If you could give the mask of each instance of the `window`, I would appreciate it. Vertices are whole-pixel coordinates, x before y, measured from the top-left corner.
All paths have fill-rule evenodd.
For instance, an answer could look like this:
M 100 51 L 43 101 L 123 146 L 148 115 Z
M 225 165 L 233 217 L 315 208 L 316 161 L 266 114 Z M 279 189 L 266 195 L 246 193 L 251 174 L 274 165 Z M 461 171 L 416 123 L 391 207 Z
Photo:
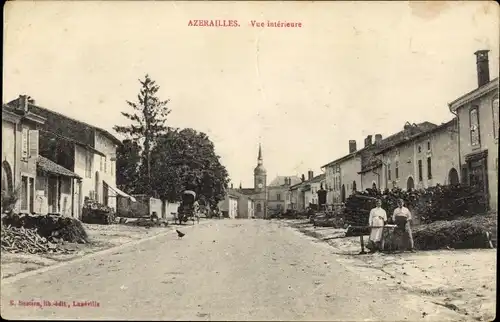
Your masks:
M 396 161 L 395 164 L 395 178 L 398 179 L 399 179 L 399 161 Z
M 21 185 L 21 210 L 23 211 L 27 211 L 28 209 L 28 178 L 24 176 L 22 176 Z
M 256 208 L 257 212 L 261 212 L 262 210 L 261 204 L 260 203 L 256 205 L 258 206 Z
M 91 151 L 86 151 L 85 154 L 85 174 L 86 178 L 91 178 L 92 176 L 92 153 L 89 152 Z
M 470 110 L 470 135 L 471 145 L 474 146 L 480 146 L 480 135 L 479 122 L 478 109 L 479 108 L 475 107 Z
M 423 181 L 422 166 L 422 160 L 418 160 L 418 175 L 419 181 Z
M 419 144 L 418 149 L 418 153 L 422 152 L 421 151 L 421 146 Z
M 432 168 L 431 157 L 428 157 L 427 160 L 427 169 L 428 179 L 432 179 Z
M 277 196 L 277 200 L 280 201 L 281 201 L 281 196 L 278 192 Z
M 104 171 L 104 160 L 103 156 L 100 156 L 100 171 Z
M 29 195 L 29 208 L 28 210 L 29 212 L 34 211 L 34 193 L 35 189 L 34 178 L 29 178 L 29 189 L 28 187 Z
M 107 158 L 108 157 L 104 156 L 104 172 L 106 173 L 108 168 L 107 167 Z
M 493 125 L 494 138 L 497 139 L 498 139 L 499 131 L 499 98 L 497 97 L 493 100 L 492 105 Z
M 430 151 L 431 149 L 431 143 L 429 140 L 427 143 L 427 150 Z
M 389 162 L 387 165 L 387 172 L 388 180 L 392 180 L 391 177 L 391 165 Z
M 29 139 L 28 137 L 29 135 L 29 129 L 25 127 L 23 127 L 22 130 L 22 159 L 25 160 L 28 158 Z M 22 208 L 25 209 L 27 208 Z

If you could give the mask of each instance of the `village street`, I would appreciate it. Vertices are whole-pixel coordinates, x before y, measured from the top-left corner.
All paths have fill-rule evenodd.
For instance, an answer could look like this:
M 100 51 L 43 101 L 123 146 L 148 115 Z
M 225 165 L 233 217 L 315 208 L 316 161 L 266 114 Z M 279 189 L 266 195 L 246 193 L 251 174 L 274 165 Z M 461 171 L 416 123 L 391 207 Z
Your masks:
M 326 244 L 313 242 L 307 237 L 281 223 L 258 220 L 216 220 L 204 224 L 182 229 L 187 235 L 179 241 L 175 232 L 105 255 L 101 255 L 2 285 L 1 314 L 5 319 L 79 319 L 215 320 L 356 320 L 360 321 L 395 320 L 457 320 L 461 317 L 455 312 L 438 306 L 398 288 L 378 283 L 376 278 L 362 271 L 357 271 L 344 265 Z M 68 307 L 51 307 L 35 308 L 18 306 L 19 301 L 65 301 Z M 95 301 L 91 304 L 100 306 L 74 307 L 72 302 Z

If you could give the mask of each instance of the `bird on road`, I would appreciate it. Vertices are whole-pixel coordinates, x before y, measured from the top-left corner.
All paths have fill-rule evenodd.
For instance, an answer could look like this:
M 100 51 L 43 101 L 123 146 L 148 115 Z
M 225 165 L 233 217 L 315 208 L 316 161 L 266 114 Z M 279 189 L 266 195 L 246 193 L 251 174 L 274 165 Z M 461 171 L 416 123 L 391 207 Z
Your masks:
M 176 230 L 177 233 L 179 238 L 183 238 L 181 237 L 185 236 L 185 233 L 180 232 L 182 231 Z

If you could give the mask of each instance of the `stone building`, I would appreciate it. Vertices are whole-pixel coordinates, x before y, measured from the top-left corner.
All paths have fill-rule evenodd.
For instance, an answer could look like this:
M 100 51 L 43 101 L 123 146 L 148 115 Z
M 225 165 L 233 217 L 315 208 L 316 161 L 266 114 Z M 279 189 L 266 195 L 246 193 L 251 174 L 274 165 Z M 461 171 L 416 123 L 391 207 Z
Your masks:
M 379 148 L 374 155 L 374 160 L 379 161 L 371 169 L 371 173 L 381 174 L 375 178 L 372 176 L 371 181 L 381 189 L 400 187 L 405 190 L 412 189 L 419 189 L 437 185 L 455 184 L 459 182 L 458 172 L 460 168 L 458 158 L 458 139 L 457 120 L 453 119 L 438 126 L 427 124 L 428 130 L 422 129 L 422 125 L 416 126 L 423 131 L 408 131 L 408 124 L 403 136 Z
M 28 109 L 29 99 L 27 96 L 21 96 L 18 102 L 2 105 L 2 193 L 13 193 L 16 189 L 19 193 L 19 200 L 15 208 L 16 211 L 26 212 L 30 213 L 36 211 L 36 197 L 35 186 L 37 174 L 39 150 L 38 148 L 39 134 L 38 128 L 47 121 L 40 115 Z
M 477 76 L 478 84 L 477 88 L 463 95 L 450 103 L 449 108 L 452 113 L 456 115 L 458 122 L 458 143 L 459 149 L 457 157 L 460 161 L 462 182 L 476 187 L 483 196 L 483 201 L 486 208 L 498 210 L 498 153 L 499 119 L 499 78 L 490 80 L 489 69 L 488 50 L 480 50 L 475 53 L 476 57 Z
M 267 188 L 268 192 L 268 197 L 267 201 L 269 210 L 275 212 L 283 212 L 290 209 L 290 187 L 295 184 L 299 183 L 301 181 L 299 177 L 295 176 L 278 176 L 273 180 L 271 181 Z
M 61 182 L 59 187 L 54 178 L 46 182 L 42 178 L 37 184 L 41 192 L 47 183 L 53 187 L 48 190 L 59 191 L 63 188 L 66 195 L 71 197 L 71 201 L 65 202 L 72 205 L 72 216 L 79 218 L 81 214 L 84 198 L 88 197 L 116 209 L 116 200 L 118 195 L 131 198 L 116 187 L 116 148 L 121 142 L 107 131 L 86 123 L 66 116 L 38 105 L 33 101 L 27 101 L 25 96 L 20 96 L 19 98 L 8 103 L 9 106 L 25 105 L 28 112 L 42 117 L 45 121 L 37 126 L 39 139 L 37 141 L 40 155 L 45 156 L 44 165 L 50 161 L 75 174 L 73 187 L 67 187 Z M 46 195 L 50 202 L 50 196 Z

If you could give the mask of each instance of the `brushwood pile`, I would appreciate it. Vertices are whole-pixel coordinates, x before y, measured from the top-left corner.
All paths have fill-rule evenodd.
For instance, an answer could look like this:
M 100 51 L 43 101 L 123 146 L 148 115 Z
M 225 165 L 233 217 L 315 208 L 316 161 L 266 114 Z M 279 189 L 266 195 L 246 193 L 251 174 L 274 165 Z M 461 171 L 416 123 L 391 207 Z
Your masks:
M 75 219 L 52 214 L 42 215 L 8 213 L 2 214 L 1 225 L 1 247 L 3 251 L 15 253 L 19 252 L 32 254 L 41 253 L 67 253 L 71 251 L 62 246 L 65 242 L 78 243 L 88 243 L 89 239 L 87 234 L 81 223 Z
M 116 214 L 113 208 L 109 207 L 91 199 L 87 199 L 84 203 L 82 211 L 82 222 L 92 224 L 101 224 L 106 225 L 113 224 L 116 218 Z
M 481 197 L 472 187 L 456 185 L 436 186 L 417 190 L 405 191 L 399 188 L 395 188 L 391 190 L 386 189 L 382 192 L 376 189 L 368 189 L 362 192 L 358 192 L 347 198 L 345 207 L 344 216 L 345 222 L 350 225 L 357 226 L 368 225 L 369 214 L 371 209 L 375 206 L 376 199 L 381 199 L 382 203 L 382 208 L 386 210 L 388 217 L 391 217 L 392 213 L 397 206 L 398 199 L 403 199 L 406 205 L 419 220 L 421 223 L 428 224 L 436 221 L 451 220 L 461 217 L 470 217 L 482 212 L 484 208 Z

